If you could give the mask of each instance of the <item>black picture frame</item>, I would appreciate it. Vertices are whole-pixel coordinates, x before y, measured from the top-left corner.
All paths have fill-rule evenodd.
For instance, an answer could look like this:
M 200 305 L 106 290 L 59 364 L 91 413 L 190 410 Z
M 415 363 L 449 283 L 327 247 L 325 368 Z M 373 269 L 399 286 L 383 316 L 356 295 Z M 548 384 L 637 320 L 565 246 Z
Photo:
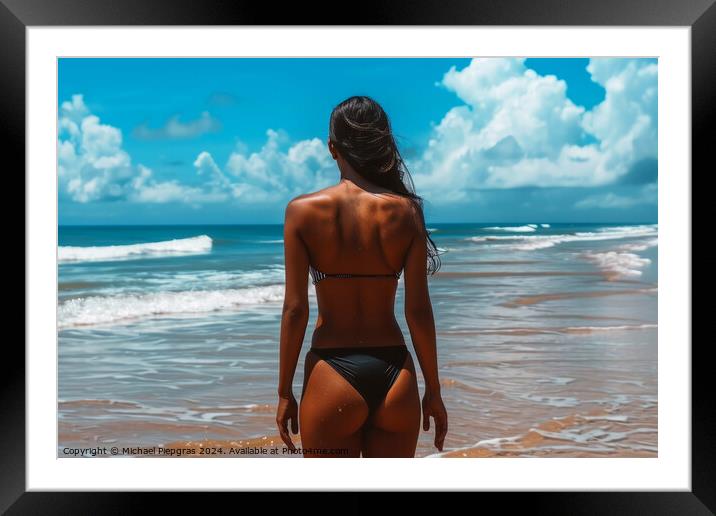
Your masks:
M 25 170 L 25 146 L 26 28 L 30 26 L 145 25 L 519 25 L 587 26 L 596 25 L 635 26 L 690 26 L 691 32 L 692 130 L 692 167 L 706 172 L 711 146 L 709 126 L 714 126 L 716 73 L 716 0 L 633 0 L 629 1 L 543 0 L 536 2 L 525 0 L 482 1 L 478 0 L 362 1 L 359 9 L 344 9 L 334 3 L 286 3 L 277 7 L 275 3 L 208 0 L 199 3 L 186 0 L 121 1 L 99 0 L 0 0 L 0 61 L 3 72 L 0 119 L 4 122 L 7 156 L 15 155 L 17 167 Z M 708 340 L 692 347 L 692 491 L 590 492 L 509 492 L 499 500 L 502 511 L 528 502 L 530 511 L 577 514 L 714 514 L 716 510 L 713 445 L 715 404 L 706 380 L 711 365 L 706 356 Z M 6 446 L 2 458 L 0 489 L 0 510 L 9 514 L 92 514 L 141 512 L 158 493 L 96 492 L 26 492 L 25 391 L 25 350 L 7 340 L 4 374 L 0 378 L 2 389 L 2 441 Z M 367 492 L 333 494 L 342 497 L 344 512 L 362 512 L 374 510 Z M 161 503 L 185 503 L 182 496 L 163 494 Z M 693 314 L 708 307 L 705 302 L 693 306 Z M 318 506 L 331 507 L 331 503 L 321 497 Z M 500 497 L 500 493 L 479 493 L 484 495 Z M 672 343 L 683 347 L 692 343 Z M 712 271 L 705 271 L 705 281 Z

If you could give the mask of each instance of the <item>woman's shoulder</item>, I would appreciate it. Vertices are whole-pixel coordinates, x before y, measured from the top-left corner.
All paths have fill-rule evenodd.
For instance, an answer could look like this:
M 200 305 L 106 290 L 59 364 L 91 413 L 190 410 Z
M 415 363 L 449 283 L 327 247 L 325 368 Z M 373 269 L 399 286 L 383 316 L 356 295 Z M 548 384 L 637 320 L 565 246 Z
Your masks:
M 290 207 L 294 212 L 307 211 L 329 207 L 335 204 L 335 198 L 325 189 L 301 194 L 296 196 L 289 200 L 286 208 Z
M 311 224 L 318 220 L 325 218 L 326 215 L 330 215 L 335 210 L 335 203 L 331 196 L 322 191 L 317 191 L 298 195 L 290 199 L 286 206 L 285 217 L 291 219 L 297 224 L 302 225 Z

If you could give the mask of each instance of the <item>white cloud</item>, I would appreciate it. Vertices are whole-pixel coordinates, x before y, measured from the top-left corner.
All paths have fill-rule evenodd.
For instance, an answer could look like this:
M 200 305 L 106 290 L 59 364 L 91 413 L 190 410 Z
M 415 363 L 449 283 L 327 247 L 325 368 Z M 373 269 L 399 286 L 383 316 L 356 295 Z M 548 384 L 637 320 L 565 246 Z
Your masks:
M 582 126 L 600 140 L 600 147 L 606 168 L 618 176 L 625 174 L 631 165 L 642 158 L 656 157 L 657 147 L 657 64 L 640 62 L 638 60 L 601 58 L 590 60 L 587 70 L 594 81 L 606 88 L 606 97 L 604 101 L 585 114 Z
M 203 111 L 198 119 L 185 122 L 179 121 L 179 115 L 175 115 L 168 119 L 164 126 L 155 129 L 148 127 L 146 123 L 135 128 L 133 133 L 135 137 L 146 140 L 159 139 L 180 139 L 193 138 L 211 132 L 218 131 L 221 127 L 220 122 L 206 111 Z
M 198 186 L 189 186 L 175 180 L 161 182 L 154 179 L 151 169 L 141 164 L 134 165 L 129 154 L 122 148 L 122 132 L 117 128 L 100 122 L 99 118 L 91 113 L 84 103 L 82 95 L 74 95 L 71 101 L 63 102 L 59 119 L 58 162 L 61 196 L 82 203 L 112 199 L 152 203 L 182 202 L 191 204 L 214 203 L 238 200 L 244 203 L 262 203 L 281 202 L 308 190 L 316 190 L 334 183 L 338 176 L 338 170 L 325 144 L 317 138 L 300 141 L 291 145 L 288 135 L 284 131 L 268 129 L 266 142 L 258 152 L 249 153 L 240 142 L 229 157 L 223 172 L 209 152 L 202 151 L 193 163 L 198 175 L 204 181 Z
M 626 173 L 632 164 L 645 157 L 656 157 L 656 65 L 637 60 L 601 58 L 592 59 L 587 69 L 594 80 L 606 88 L 605 100 L 589 111 L 573 103 L 566 95 L 566 83 L 552 75 L 543 76 L 524 66 L 524 58 L 476 58 L 466 67 L 458 71 L 453 65 L 445 74 L 440 84 L 452 91 L 465 103 L 448 111 L 436 126 L 423 154 L 409 163 L 417 188 L 429 194 L 434 205 L 471 200 L 480 189 L 504 189 L 525 186 L 547 187 L 598 186 L 610 184 Z M 598 143 L 582 144 L 585 133 L 593 135 Z
M 199 175 L 205 177 L 206 179 L 205 187 L 215 193 L 225 195 L 222 192 L 230 188 L 230 182 L 215 163 L 211 155 L 207 152 L 201 152 L 193 164 L 195 166 Z
M 152 176 L 152 171 L 140 164 L 136 166 L 132 164 L 130 155 L 122 148 L 122 132 L 117 128 L 100 122 L 99 118 L 91 113 L 85 104 L 81 94 L 75 94 L 70 101 L 62 102 L 58 122 L 58 160 L 59 196 L 81 203 L 105 200 L 124 200 L 161 203 L 175 201 L 198 202 L 206 198 L 201 190 L 184 186 L 175 181 L 157 182 Z
M 194 164 L 200 174 L 210 177 L 209 183 L 214 191 L 225 191 L 235 198 L 247 203 L 263 203 L 284 201 L 292 197 L 308 191 L 320 189 L 335 183 L 338 177 L 338 170 L 325 144 L 317 138 L 300 141 L 289 146 L 289 137 L 284 131 L 268 129 L 266 133 L 268 139 L 258 152 L 249 153 L 244 149 L 238 149 L 231 153 L 225 167 L 225 173 L 221 171 L 210 154 L 205 151 L 198 156 Z

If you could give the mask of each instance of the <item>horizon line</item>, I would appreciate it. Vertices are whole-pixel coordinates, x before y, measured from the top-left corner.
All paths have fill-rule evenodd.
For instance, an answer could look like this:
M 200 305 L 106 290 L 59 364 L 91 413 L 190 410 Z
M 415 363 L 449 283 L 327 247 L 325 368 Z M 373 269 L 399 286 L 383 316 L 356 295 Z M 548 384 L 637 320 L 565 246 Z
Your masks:
M 155 227 L 159 226 L 166 227 L 189 226 L 282 226 L 284 223 L 177 223 L 173 224 L 159 223 L 157 224 L 58 224 L 57 227 Z M 426 226 L 433 224 L 438 224 L 442 225 L 449 224 L 506 224 L 511 225 L 526 224 L 658 224 L 658 221 L 569 221 L 555 222 L 551 221 L 543 222 L 516 222 L 494 221 L 485 222 L 483 221 L 467 221 L 463 222 L 426 222 Z

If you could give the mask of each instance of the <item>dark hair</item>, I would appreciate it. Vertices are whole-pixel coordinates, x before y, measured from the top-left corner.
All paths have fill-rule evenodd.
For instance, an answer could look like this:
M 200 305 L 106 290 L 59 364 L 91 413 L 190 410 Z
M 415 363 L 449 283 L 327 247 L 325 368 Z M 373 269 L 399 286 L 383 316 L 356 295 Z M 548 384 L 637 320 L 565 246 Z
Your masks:
M 415 193 L 414 183 L 398 149 L 387 115 L 379 104 L 368 96 L 352 96 L 337 105 L 333 110 L 330 117 L 329 132 L 330 139 L 340 152 L 342 157 L 362 176 L 369 181 L 410 199 L 420 219 L 423 233 L 427 239 L 428 271 L 433 274 L 441 267 L 438 249 L 426 229 L 423 208 L 423 199 Z

